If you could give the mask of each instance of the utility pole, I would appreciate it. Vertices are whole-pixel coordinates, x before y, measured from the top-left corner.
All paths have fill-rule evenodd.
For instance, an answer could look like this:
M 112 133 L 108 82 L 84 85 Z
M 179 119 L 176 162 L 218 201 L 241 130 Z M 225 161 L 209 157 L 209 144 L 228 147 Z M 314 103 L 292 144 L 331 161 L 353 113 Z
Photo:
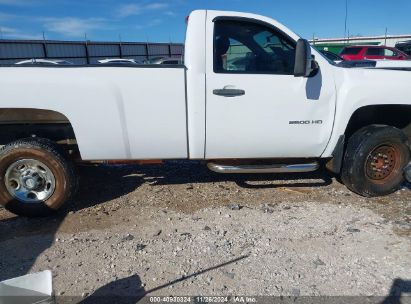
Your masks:
M 123 58 L 122 45 L 122 38 L 120 33 L 119 36 L 119 54 L 120 58 Z
M 146 49 L 146 57 L 148 61 L 150 59 L 150 55 L 149 42 L 149 36 L 146 36 L 146 45 L 145 43 Z
M 90 58 L 88 46 L 87 34 L 85 33 L 84 32 L 85 43 L 84 47 L 85 46 L 86 59 L 86 63 L 89 64 L 90 64 Z
M 386 47 L 387 43 L 387 33 L 388 29 L 386 26 L 385 33 L 385 42 L 384 44 Z
M 344 32 L 344 37 L 347 37 L 347 28 L 348 12 L 348 0 L 346 0 L 345 3 L 345 17 Z
M 44 57 L 47 58 L 48 58 L 48 53 L 46 41 L 45 33 L 43 30 L 42 34 L 43 40 L 43 47 Z

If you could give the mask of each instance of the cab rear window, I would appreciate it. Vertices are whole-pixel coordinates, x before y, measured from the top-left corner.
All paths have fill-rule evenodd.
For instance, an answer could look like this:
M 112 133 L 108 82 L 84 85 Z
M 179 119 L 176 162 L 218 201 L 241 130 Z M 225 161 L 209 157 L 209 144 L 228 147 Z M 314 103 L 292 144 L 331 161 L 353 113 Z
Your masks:
M 341 53 L 341 55 L 354 55 L 358 54 L 361 50 L 363 48 L 352 47 L 348 47 L 350 48 L 345 48 Z

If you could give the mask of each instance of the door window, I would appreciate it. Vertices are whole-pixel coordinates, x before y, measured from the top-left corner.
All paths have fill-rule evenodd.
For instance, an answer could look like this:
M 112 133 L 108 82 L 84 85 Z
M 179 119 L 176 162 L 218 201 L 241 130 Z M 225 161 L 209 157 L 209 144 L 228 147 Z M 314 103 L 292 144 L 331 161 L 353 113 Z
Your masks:
M 295 42 L 282 33 L 278 31 L 256 23 L 240 21 L 224 20 L 215 22 L 214 43 L 214 71 L 217 73 L 233 73 L 256 74 L 277 74 L 292 75 L 294 71 L 295 51 Z
M 390 49 L 384 49 L 384 56 L 387 56 L 392 57 L 397 56 L 397 53 Z
M 380 48 L 368 48 L 367 51 L 366 55 L 375 56 L 384 56 L 384 49 Z
M 345 47 L 340 54 L 341 55 L 356 55 L 363 49 L 360 47 Z

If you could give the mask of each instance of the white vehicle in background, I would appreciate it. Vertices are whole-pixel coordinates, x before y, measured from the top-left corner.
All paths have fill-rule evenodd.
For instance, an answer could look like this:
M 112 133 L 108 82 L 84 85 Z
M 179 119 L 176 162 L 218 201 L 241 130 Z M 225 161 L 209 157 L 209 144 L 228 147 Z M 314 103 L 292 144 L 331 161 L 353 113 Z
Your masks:
M 183 64 L 183 63 L 182 59 L 178 58 L 168 57 L 164 58 L 160 58 L 153 60 L 151 60 L 150 59 L 149 64 L 159 64 L 172 65 L 176 65 Z
M 57 59 L 38 59 L 34 58 L 32 59 L 26 60 L 14 63 L 17 65 L 72 65 L 73 63 L 69 61 L 65 60 Z
M 141 64 L 141 62 L 134 59 L 120 58 L 108 58 L 99 60 L 97 61 L 101 64 Z
M 411 60 L 376 60 L 376 68 L 402 68 L 411 69 Z
M 77 185 L 73 162 L 133 163 L 137 161 L 148 162 L 170 159 L 205 160 L 211 170 L 221 173 L 274 173 L 314 171 L 324 165 L 331 172 L 340 176 L 345 185 L 354 192 L 367 197 L 387 195 L 400 188 L 404 180 L 404 171 L 410 158 L 411 124 L 411 73 L 397 68 L 347 68 L 334 64 L 285 26 L 270 18 L 248 13 L 198 10 L 191 13 L 187 26 L 184 65 L 105 65 L 38 68 L 14 65 L 0 68 L 0 144 L 5 146 L 0 150 L 0 204 L 14 213 L 26 216 L 42 216 L 58 209 L 72 196 Z
M 346 68 L 364 68 L 383 69 L 398 70 L 411 71 L 411 61 L 403 60 L 372 60 L 366 59 L 368 60 L 351 60 L 343 61 L 335 64 L 338 66 Z

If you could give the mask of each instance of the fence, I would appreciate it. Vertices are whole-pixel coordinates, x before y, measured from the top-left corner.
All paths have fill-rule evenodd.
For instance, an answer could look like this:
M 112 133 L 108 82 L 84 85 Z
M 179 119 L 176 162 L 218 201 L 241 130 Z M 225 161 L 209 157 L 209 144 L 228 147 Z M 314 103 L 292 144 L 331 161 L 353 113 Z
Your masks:
M 141 60 L 157 57 L 182 57 L 184 48 L 183 44 L 167 43 L 151 43 L 129 42 L 107 42 L 75 41 L 34 40 L 0 40 L 0 64 L 12 64 L 19 61 L 35 58 L 50 59 L 61 59 L 68 60 L 76 64 L 95 64 L 99 59 L 112 58 L 130 58 Z

